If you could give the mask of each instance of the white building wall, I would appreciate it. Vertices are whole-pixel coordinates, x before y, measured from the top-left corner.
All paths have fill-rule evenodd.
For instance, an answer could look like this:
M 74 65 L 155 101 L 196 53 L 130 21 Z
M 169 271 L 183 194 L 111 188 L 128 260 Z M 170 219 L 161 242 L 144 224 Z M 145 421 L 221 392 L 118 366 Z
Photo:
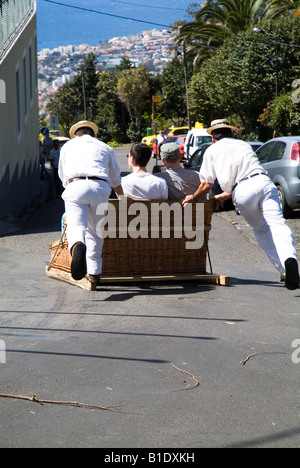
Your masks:
M 4 216 L 19 216 L 38 196 L 40 191 L 39 164 L 39 133 L 37 61 L 36 5 L 34 0 L 0 0 L 1 5 L 0 12 L 0 83 L 4 83 L 0 90 L 0 218 Z M 5 100 L 1 99 L 5 88 Z

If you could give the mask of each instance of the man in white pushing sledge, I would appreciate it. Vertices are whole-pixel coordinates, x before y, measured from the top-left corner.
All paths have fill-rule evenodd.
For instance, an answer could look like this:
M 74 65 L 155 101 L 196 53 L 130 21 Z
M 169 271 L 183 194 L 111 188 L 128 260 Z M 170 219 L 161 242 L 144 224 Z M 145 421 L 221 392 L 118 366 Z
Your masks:
M 67 229 L 66 233 L 69 247 L 72 258 L 71 271 L 73 279 L 80 280 L 88 274 L 87 280 L 97 283 L 102 272 L 102 257 L 103 241 L 101 233 L 97 231 L 97 226 L 106 213 L 103 207 L 101 216 L 97 211 L 99 205 L 105 207 L 108 203 L 112 187 L 118 195 L 123 195 L 120 171 L 113 150 L 107 145 L 97 139 L 98 129 L 97 125 L 88 121 L 81 121 L 71 127 L 70 132 L 71 140 L 64 145 L 61 151 L 59 166 L 59 176 L 65 188 L 62 197 L 65 203 L 65 210 L 67 222 Z
M 201 183 L 197 191 L 192 195 L 188 195 L 183 202 L 184 206 L 188 203 L 201 198 L 210 192 L 216 179 L 217 179 L 224 193 L 215 197 L 222 202 L 232 197 L 233 202 L 239 212 L 253 229 L 257 241 L 275 267 L 284 279 L 286 286 L 289 290 L 295 290 L 299 288 L 299 270 L 293 235 L 283 216 L 281 208 L 277 189 L 260 163 L 250 145 L 245 142 L 232 137 L 232 131 L 236 130 L 225 120 L 214 120 L 207 132 L 212 135 L 213 145 L 206 150 L 200 173 Z

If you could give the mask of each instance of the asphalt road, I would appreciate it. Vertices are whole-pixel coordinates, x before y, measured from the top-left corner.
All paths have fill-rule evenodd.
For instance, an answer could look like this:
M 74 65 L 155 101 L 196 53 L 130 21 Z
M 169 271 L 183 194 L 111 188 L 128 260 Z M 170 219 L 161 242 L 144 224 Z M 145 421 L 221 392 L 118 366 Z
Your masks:
M 106 406 L 123 402 L 122 411 L 117 412 L 0 398 L 1 425 L 0 430 L 0 447 L 97 447 L 106 449 L 125 448 L 167 448 L 192 452 L 196 448 L 227 447 L 300 448 L 300 400 L 299 396 L 300 346 L 293 348 L 291 343 L 300 339 L 299 320 L 300 291 L 288 292 L 279 281 L 278 275 L 259 248 L 226 220 L 214 213 L 210 244 L 210 251 L 214 273 L 229 275 L 232 281 L 229 288 L 193 282 L 181 283 L 154 283 L 105 286 L 94 292 L 88 292 L 45 276 L 45 268 L 50 258 L 48 245 L 60 237 L 60 218 L 63 208 L 61 200 L 53 200 L 38 208 L 18 231 L 0 239 L 1 302 L 0 309 L 0 340 L 6 344 L 5 363 L 0 362 L 0 393 L 31 396 L 46 400 L 77 401 L 88 404 Z M 116 151 L 122 170 L 126 170 L 126 149 Z M 244 365 L 240 362 L 252 355 Z M 199 387 L 192 388 L 199 381 Z

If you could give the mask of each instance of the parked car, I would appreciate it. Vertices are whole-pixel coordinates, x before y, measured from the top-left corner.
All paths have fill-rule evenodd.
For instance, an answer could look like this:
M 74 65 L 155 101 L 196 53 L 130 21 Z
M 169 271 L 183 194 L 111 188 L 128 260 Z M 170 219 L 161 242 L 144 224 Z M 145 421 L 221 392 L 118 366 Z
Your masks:
M 208 147 L 212 145 L 212 141 L 207 143 L 201 144 L 199 147 L 193 154 L 189 160 L 183 163 L 184 167 L 198 171 L 200 170 L 203 161 L 203 157 L 205 152 Z M 252 147 L 254 151 L 255 151 L 263 145 L 263 143 L 261 142 L 248 142 Z
M 206 131 L 206 129 L 200 128 L 196 128 L 198 129 L 193 129 L 188 132 L 185 143 L 184 152 L 184 158 L 188 160 L 190 159 L 192 155 L 194 155 L 196 149 L 200 147 L 202 144 L 207 143 L 211 143 L 212 139 L 211 135 L 209 135 Z
M 176 142 L 178 138 L 177 136 L 167 136 L 165 139 L 163 144 L 170 143 L 176 143 Z M 153 142 L 153 147 L 152 147 L 154 155 L 159 155 L 159 150 L 157 142 L 157 139 L 154 139 Z
M 180 152 L 182 159 L 184 158 L 184 147 L 186 138 L 186 134 L 185 136 L 179 136 L 176 141 L 176 144 L 178 144 Z
M 263 145 L 263 142 L 249 141 L 248 140 L 248 144 L 250 144 L 250 145 L 255 152 Z
M 279 137 L 268 141 L 259 148 L 256 153 L 262 165 L 268 172 L 271 179 L 277 187 L 282 208 L 283 213 L 286 218 L 290 217 L 294 209 L 300 209 L 300 136 L 293 136 L 289 137 Z
M 194 170 L 198 172 L 202 166 L 204 154 L 208 147 L 212 145 L 212 143 L 205 143 L 200 146 L 195 152 L 192 156 L 189 161 L 185 161 L 183 164 L 184 167 L 188 169 Z M 220 210 L 225 211 L 229 211 L 235 209 L 231 199 L 229 199 L 220 205 Z M 212 189 L 209 196 L 213 196 L 222 193 L 222 190 L 217 180 L 216 180 Z
M 177 127 L 171 126 L 173 127 L 168 127 L 164 132 L 164 133 L 167 137 L 172 136 L 176 137 L 178 136 L 185 135 L 189 132 L 189 127 Z M 148 146 L 152 149 L 153 149 L 153 142 L 154 144 L 157 138 L 157 134 L 153 134 L 148 136 L 143 137 L 142 142 Z
M 142 143 L 146 144 L 151 150 L 153 147 L 153 143 L 157 136 L 158 135 L 148 135 L 150 136 L 146 136 L 142 139 Z
M 182 127 L 171 127 L 166 130 L 165 133 L 168 136 L 172 136 L 170 135 L 176 136 L 187 135 L 188 131 L 189 133 L 189 128 L 188 126 L 184 126 Z
M 189 160 L 184 162 L 183 164 L 185 168 L 197 171 L 200 171 L 203 161 L 204 154 L 208 147 L 212 145 L 211 141 L 210 143 L 205 143 L 200 146 L 194 153 Z M 223 192 L 219 184 L 218 180 L 216 180 L 212 189 L 211 195 L 217 195 Z M 223 203 L 220 208 L 222 210 L 233 210 L 234 206 L 231 199 Z M 248 142 L 252 147 L 255 152 L 255 148 L 260 148 L 262 144 L 261 142 Z
M 176 143 L 179 147 L 180 153 L 183 158 L 184 152 L 184 144 L 186 136 L 185 135 L 179 136 L 168 135 L 165 139 L 165 140 L 163 144 L 172 143 Z M 153 151 L 154 155 L 159 155 L 159 149 L 157 144 L 157 140 L 155 139 L 153 142 Z
M 188 161 L 183 161 L 183 166 L 188 169 L 194 170 L 199 172 L 202 165 L 203 161 L 204 154 L 208 147 L 212 145 L 211 141 L 210 143 L 205 143 L 199 146 L 199 147 L 193 154 Z

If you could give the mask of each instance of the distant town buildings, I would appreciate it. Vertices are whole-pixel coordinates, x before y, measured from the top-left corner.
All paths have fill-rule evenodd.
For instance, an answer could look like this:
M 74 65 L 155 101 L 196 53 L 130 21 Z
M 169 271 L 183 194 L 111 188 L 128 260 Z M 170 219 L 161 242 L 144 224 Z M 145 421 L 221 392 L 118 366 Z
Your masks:
M 40 114 L 47 114 L 46 106 L 51 96 L 53 96 L 59 87 L 68 82 L 71 82 L 79 71 L 82 64 L 89 53 L 93 53 L 96 55 L 99 69 L 104 70 L 115 70 L 117 65 L 121 62 L 122 57 L 127 56 L 136 67 L 146 62 L 149 70 L 155 74 L 161 73 L 168 62 L 170 62 L 174 56 L 173 50 L 175 33 L 165 30 L 153 30 L 151 31 L 145 31 L 136 35 L 113 38 L 106 42 L 95 46 L 84 44 L 77 46 L 72 45 L 64 46 L 53 49 L 43 49 L 38 54 L 39 92 L 39 96 Z

